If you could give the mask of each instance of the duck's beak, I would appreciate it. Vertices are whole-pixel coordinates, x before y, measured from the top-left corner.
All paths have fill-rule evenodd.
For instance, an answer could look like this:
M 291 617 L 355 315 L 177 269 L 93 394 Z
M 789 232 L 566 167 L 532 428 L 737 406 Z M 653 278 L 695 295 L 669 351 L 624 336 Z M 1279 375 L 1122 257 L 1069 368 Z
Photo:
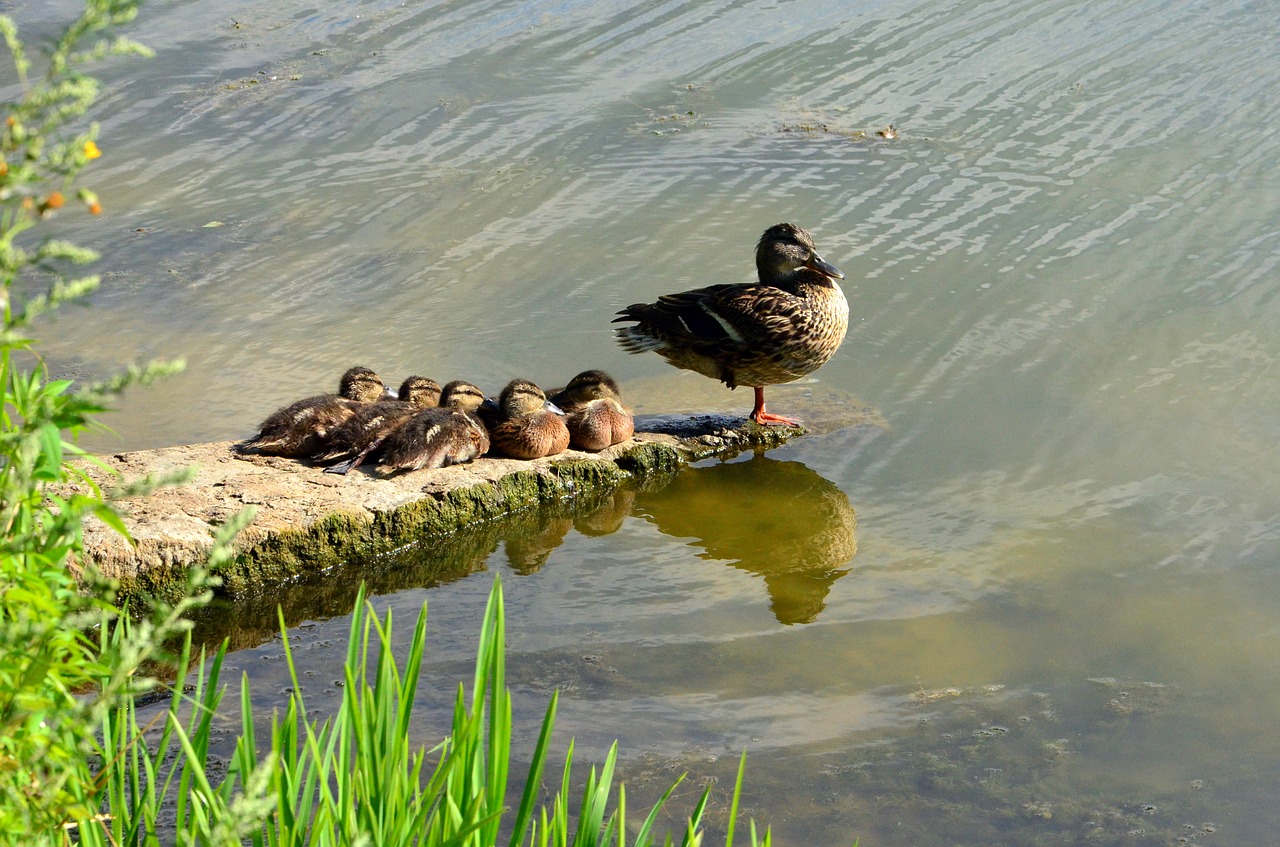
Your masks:
M 386 387 L 384 396 L 391 399 L 399 399 L 399 396 L 397 390 L 391 387 Z
M 565 416 L 565 412 L 548 399 L 544 404 L 543 408 L 548 411 L 561 416 Z
M 844 279 L 844 274 L 833 265 L 824 260 L 819 254 L 813 253 L 810 259 L 806 264 L 806 267 L 819 272 L 832 279 Z

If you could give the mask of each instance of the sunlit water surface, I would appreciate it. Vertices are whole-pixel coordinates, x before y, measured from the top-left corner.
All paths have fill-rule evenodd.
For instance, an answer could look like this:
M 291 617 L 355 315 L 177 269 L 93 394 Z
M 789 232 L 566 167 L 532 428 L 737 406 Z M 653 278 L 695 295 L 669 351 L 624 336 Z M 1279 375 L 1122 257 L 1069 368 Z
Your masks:
M 683 813 L 706 778 L 730 779 L 739 751 L 750 751 L 746 808 L 785 844 L 1250 844 L 1270 843 L 1280 826 L 1280 656 L 1277 266 L 1280 262 L 1280 48 L 1271 4 L 1252 2 L 770 2 L 239 2 L 151 2 L 129 33 L 158 51 L 154 60 L 112 65 L 97 117 L 105 156 L 88 172 L 108 211 L 99 220 L 64 214 L 58 233 L 99 248 L 105 280 L 90 309 L 69 309 L 42 327 L 55 371 L 90 378 L 136 358 L 187 356 L 186 374 L 128 399 L 93 446 L 110 451 L 243 436 L 282 402 L 329 388 L 348 364 L 370 364 L 395 381 L 415 371 L 497 387 L 516 373 L 552 384 L 589 365 L 613 371 L 639 410 L 660 412 L 672 395 L 745 412 L 750 397 L 615 347 L 608 322 L 617 307 L 683 288 L 750 278 L 753 242 L 767 225 L 790 219 L 811 228 L 824 255 L 844 270 L 853 316 L 844 348 L 803 391 L 853 393 L 882 412 L 890 428 L 876 438 L 851 429 L 803 438 L 768 455 L 693 468 L 664 490 L 629 494 L 600 515 L 551 515 L 477 541 L 444 578 L 382 563 L 375 606 L 409 618 L 429 600 L 431 645 L 417 737 L 437 739 L 457 680 L 465 678 L 492 574 L 504 575 L 518 722 L 527 746 L 551 690 L 563 690 L 559 739 L 597 760 L 618 737 L 628 782 L 654 795 L 684 769 L 694 777 L 672 803 Z M 313 707 L 331 709 L 353 585 L 342 585 L 333 606 L 293 631 Z M 249 670 L 264 710 L 284 700 L 279 643 L 238 651 L 228 664 Z M 47 33 L 71 0 L 4 3 L 23 24 Z

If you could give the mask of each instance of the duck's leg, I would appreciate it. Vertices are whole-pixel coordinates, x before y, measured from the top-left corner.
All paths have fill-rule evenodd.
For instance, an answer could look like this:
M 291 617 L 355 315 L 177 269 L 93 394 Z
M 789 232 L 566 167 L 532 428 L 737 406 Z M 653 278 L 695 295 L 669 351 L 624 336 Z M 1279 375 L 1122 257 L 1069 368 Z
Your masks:
M 754 408 L 750 415 L 750 419 L 761 425 L 784 425 L 796 427 L 802 426 L 799 420 L 773 414 L 766 411 L 763 386 L 754 386 L 755 402 Z

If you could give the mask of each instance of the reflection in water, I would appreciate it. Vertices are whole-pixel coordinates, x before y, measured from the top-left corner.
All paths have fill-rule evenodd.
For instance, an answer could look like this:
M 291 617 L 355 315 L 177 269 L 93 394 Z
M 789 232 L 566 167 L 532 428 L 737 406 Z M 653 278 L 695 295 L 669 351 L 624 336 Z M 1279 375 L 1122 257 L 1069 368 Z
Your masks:
M 776 460 L 759 453 L 748 461 L 723 463 L 686 469 L 662 490 L 637 496 L 635 514 L 653 522 L 665 535 L 696 539 L 689 543 L 705 550 L 699 557 L 719 560 L 763 577 L 775 616 L 783 624 L 812 623 L 825 607 L 825 599 L 833 583 L 848 572 L 848 564 L 856 552 L 855 513 L 844 491 L 802 463 Z
M 846 572 L 856 549 L 854 512 L 844 492 L 802 463 L 776 460 L 759 453 L 749 460 L 685 469 L 662 489 L 643 493 L 626 488 L 555 502 L 498 520 L 464 528 L 451 536 L 352 562 L 277 589 L 211 607 L 197 614 L 198 636 L 206 644 L 230 637 L 232 650 L 254 646 L 278 635 L 277 603 L 288 626 L 309 620 L 321 620 L 350 613 L 359 586 L 364 582 L 371 597 L 444 584 L 486 569 L 488 561 L 501 544 L 508 565 L 520 576 L 538 572 L 573 529 L 585 536 L 604 536 L 617 531 L 631 513 L 644 518 L 672 537 L 698 539 L 692 543 L 706 551 L 699 555 L 763 576 L 776 618 L 784 624 L 812 622 L 823 609 L 831 585 Z
M 504 548 L 508 564 L 518 574 L 527 575 L 537 572 L 547 561 L 551 553 L 563 543 L 574 522 L 570 517 L 539 510 L 530 516 L 532 520 L 524 521 L 526 531 L 507 534 Z
M 631 509 L 635 494 L 629 489 L 588 493 L 572 501 L 557 501 L 498 520 L 469 525 L 445 538 L 433 538 L 427 543 L 415 543 L 390 552 L 361 559 L 286 584 L 266 587 L 259 593 L 221 601 L 194 613 L 198 641 L 210 645 L 229 638 L 231 650 L 250 648 L 278 636 L 277 605 L 288 626 L 350 614 L 360 585 L 365 584 L 370 598 L 404 590 L 440 586 L 485 570 L 489 559 L 502 544 L 509 566 L 520 575 L 533 574 L 545 565 L 551 553 L 562 544 L 571 528 L 585 535 L 605 535 L 617 530 Z
M 551 553 L 563 543 L 571 528 L 586 536 L 603 536 L 617 531 L 631 510 L 636 492 L 627 488 L 621 488 L 603 495 L 593 496 L 586 503 L 578 502 L 572 510 L 545 508 L 515 516 L 503 522 L 504 551 L 509 565 L 517 574 L 528 575 L 536 572 L 545 565 Z

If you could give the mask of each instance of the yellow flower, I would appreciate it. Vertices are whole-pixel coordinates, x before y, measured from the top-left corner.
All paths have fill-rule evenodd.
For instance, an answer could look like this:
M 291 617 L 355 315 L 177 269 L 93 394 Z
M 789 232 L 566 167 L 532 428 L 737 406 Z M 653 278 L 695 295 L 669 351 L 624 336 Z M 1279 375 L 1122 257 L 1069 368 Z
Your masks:
M 83 153 L 86 158 L 90 160 L 98 158 L 102 155 L 102 152 L 93 140 L 89 140 L 85 142 L 83 149 Z

